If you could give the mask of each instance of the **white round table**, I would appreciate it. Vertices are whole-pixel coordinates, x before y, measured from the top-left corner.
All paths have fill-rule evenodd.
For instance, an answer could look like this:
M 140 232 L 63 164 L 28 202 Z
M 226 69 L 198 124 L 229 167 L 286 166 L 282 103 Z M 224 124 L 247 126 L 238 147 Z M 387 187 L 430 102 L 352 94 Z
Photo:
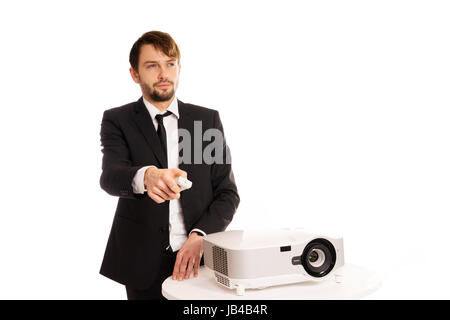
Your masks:
M 320 282 L 316 282 L 310 281 L 306 282 L 269 287 L 262 289 L 246 289 L 244 295 L 240 296 L 236 294 L 236 289 L 228 289 L 216 283 L 214 273 L 204 266 L 200 267 L 198 277 L 194 278 L 192 272 L 190 279 L 179 281 L 169 277 L 162 283 L 162 292 L 163 296 L 170 300 L 323 300 L 346 299 L 360 299 L 376 291 L 381 285 L 381 280 L 375 273 L 358 266 L 350 264 L 346 264 L 340 273 L 343 277 L 341 283 L 335 283 L 333 274 L 330 278 Z

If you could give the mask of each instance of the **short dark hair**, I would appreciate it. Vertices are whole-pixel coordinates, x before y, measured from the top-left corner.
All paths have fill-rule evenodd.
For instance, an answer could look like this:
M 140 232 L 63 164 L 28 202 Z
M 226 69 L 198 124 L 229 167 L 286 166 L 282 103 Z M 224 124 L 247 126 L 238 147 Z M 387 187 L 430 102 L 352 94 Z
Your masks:
M 179 64 L 180 60 L 180 53 L 179 49 L 177 45 L 171 36 L 167 33 L 159 31 L 151 31 L 143 34 L 133 45 L 130 52 L 129 59 L 130 64 L 132 68 L 136 71 L 138 70 L 139 58 L 140 50 L 143 44 L 151 44 L 157 49 L 162 51 L 166 55 L 172 58 L 176 58 Z

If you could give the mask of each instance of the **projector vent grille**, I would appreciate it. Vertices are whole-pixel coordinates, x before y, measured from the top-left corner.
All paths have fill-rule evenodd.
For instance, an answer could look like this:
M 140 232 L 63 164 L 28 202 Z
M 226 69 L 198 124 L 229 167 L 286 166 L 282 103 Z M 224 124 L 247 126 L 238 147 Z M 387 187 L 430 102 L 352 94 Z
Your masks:
M 217 273 L 215 273 L 215 274 L 217 281 L 218 282 L 225 286 L 230 287 L 230 283 L 228 278 L 224 277 Z
M 215 246 L 213 246 L 213 264 L 214 270 L 228 276 L 227 253 L 223 248 L 222 248 Z

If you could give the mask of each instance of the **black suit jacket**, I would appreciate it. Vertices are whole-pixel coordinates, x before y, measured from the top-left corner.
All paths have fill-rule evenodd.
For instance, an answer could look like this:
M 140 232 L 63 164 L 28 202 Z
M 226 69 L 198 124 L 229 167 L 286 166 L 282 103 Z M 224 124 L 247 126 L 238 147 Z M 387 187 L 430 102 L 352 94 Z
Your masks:
M 159 168 L 167 168 L 167 163 L 150 115 L 141 98 L 137 101 L 117 108 L 110 109 L 104 112 L 100 133 L 103 155 L 100 185 L 108 193 L 119 198 L 100 273 L 105 276 L 122 284 L 138 289 L 144 289 L 150 286 L 158 273 L 161 254 L 169 244 L 169 200 L 159 205 L 146 195 L 133 194 L 132 181 L 137 170 L 144 166 L 153 165 Z M 191 164 L 180 164 L 179 168 L 187 172 L 188 179 L 193 182 L 192 188 L 181 192 L 181 204 L 187 234 L 195 227 L 207 233 L 223 231 L 231 221 L 240 201 L 231 166 L 224 161 L 223 164 L 194 164 L 194 121 L 201 121 L 203 132 L 210 128 L 219 129 L 223 134 L 223 128 L 217 111 L 210 109 L 178 101 L 179 113 L 178 127 L 188 130 L 191 134 Z M 224 139 L 224 160 L 227 146 Z M 202 142 L 203 149 L 209 142 Z

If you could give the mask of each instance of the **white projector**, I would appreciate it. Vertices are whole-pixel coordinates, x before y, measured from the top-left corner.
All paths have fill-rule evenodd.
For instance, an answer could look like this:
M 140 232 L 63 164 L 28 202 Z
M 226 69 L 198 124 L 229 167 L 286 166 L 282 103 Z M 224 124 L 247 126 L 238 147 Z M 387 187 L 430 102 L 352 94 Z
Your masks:
M 204 236 L 203 241 L 204 259 L 206 267 L 213 271 L 217 283 L 230 289 L 236 289 L 238 295 L 243 295 L 246 288 L 255 288 L 260 289 L 271 286 L 307 281 L 322 281 L 334 275 L 336 282 L 341 282 L 341 276 L 338 271 L 344 264 L 343 237 L 329 237 L 310 233 L 297 229 L 282 229 L 280 230 L 248 231 L 236 230 L 214 233 Z

